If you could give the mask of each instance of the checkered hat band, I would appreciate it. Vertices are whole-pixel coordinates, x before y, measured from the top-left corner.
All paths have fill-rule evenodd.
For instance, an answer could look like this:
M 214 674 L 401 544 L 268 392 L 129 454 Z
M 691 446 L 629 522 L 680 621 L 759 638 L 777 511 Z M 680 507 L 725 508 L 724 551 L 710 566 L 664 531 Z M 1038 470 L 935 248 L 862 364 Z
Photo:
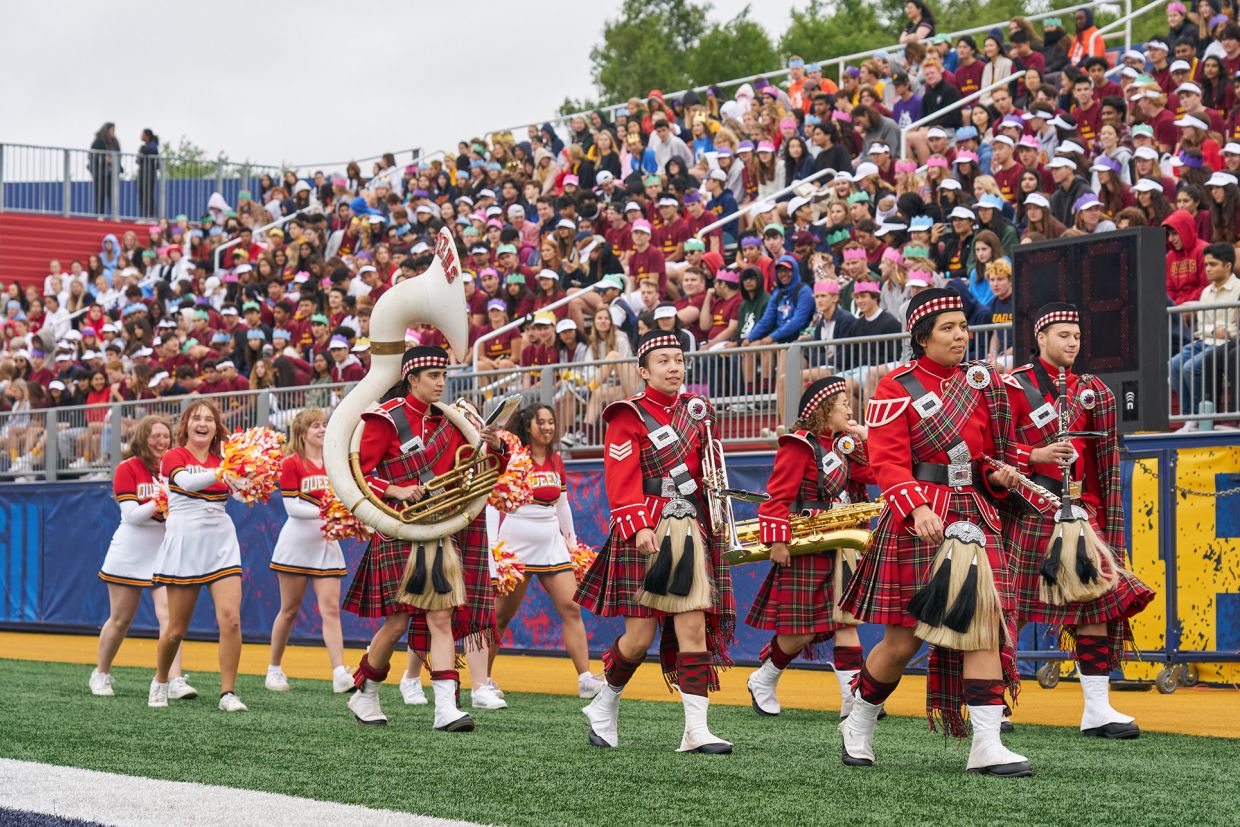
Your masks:
M 809 400 L 800 411 L 800 415 L 803 419 L 807 417 L 825 400 L 835 393 L 844 391 L 846 388 L 845 382 L 835 382 L 826 386 Z
M 424 368 L 448 368 L 449 362 L 446 358 L 429 356 L 412 359 L 402 365 L 402 379 L 407 377 L 412 371 Z
M 1066 323 L 1079 324 L 1080 320 L 1078 311 L 1056 311 L 1047 314 L 1039 318 L 1035 326 L 1035 332 L 1043 330 L 1047 326 L 1058 323 Z
M 670 333 L 665 335 L 660 336 L 649 339 L 640 346 L 638 354 L 639 359 L 652 350 L 660 348 L 671 347 L 679 349 L 683 349 L 682 341 L 675 335 Z
M 958 296 L 952 296 L 933 299 L 919 306 L 908 314 L 907 325 L 910 332 L 919 321 L 928 316 L 936 313 L 955 310 L 960 311 L 964 310 L 962 299 Z

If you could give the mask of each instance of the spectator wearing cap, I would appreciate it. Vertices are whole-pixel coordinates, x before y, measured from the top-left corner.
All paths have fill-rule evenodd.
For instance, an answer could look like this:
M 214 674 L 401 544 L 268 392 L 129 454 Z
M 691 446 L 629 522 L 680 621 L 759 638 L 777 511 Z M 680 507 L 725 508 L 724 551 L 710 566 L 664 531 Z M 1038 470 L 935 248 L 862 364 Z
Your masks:
M 659 226 L 655 233 L 653 241 L 664 257 L 665 263 L 682 261 L 684 255 L 683 243 L 692 236 L 691 228 L 681 215 L 681 204 L 675 196 L 664 195 L 658 198 L 656 205 L 659 217 Z
M 669 286 L 663 253 L 653 243 L 653 232 L 650 222 L 642 218 L 632 223 L 631 233 L 633 248 L 621 255 L 621 262 L 630 280 L 635 283 L 644 278 L 653 278 L 659 282 L 661 296 L 669 298 Z
M 543 268 L 535 275 L 536 289 L 532 296 L 531 310 L 536 312 L 564 298 L 567 294 L 561 283 L 561 274 L 555 270 Z M 558 320 L 566 317 L 568 312 L 567 306 L 563 305 L 549 312 Z
M 1087 181 L 1077 173 L 1076 161 L 1064 156 L 1056 156 L 1047 164 L 1055 184 L 1055 189 L 1050 199 L 1052 215 L 1066 226 L 1072 226 L 1074 221 L 1074 211 L 1073 206 L 1083 195 L 1092 194 Z
M 896 98 L 892 107 L 892 119 L 900 130 L 906 129 L 913 123 L 921 119 L 923 113 L 921 96 L 914 93 L 909 75 L 903 72 L 898 72 L 893 75 L 892 82 Z
M 560 360 L 555 331 L 556 320 L 553 314 L 546 312 L 536 312 L 525 335 L 526 340 L 521 349 L 519 363 L 522 368 L 537 368 L 555 364 Z M 542 374 L 540 370 L 527 370 L 522 373 L 523 390 L 527 392 L 540 386 Z
M 1168 93 L 1154 84 L 1145 84 L 1135 87 L 1129 99 L 1134 107 L 1134 117 L 1152 128 L 1156 147 L 1160 153 L 1171 153 L 1178 141 L 1180 133 L 1174 123 L 1176 117 L 1168 108 Z
M 722 255 L 724 244 L 723 230 L 720 226 L 707 232 L 699 239 L 697 235 L 716 220 L 715 215 L 707 209 L 707 202 L 703 192 L 692 190 L 684 194 L 684 202 L 687 214 L 685 218 L 692 236 L 684 242 L 685 259 L 689 258 L 691 241 L 702 244 L 702 252 L 711 251 Z
M 1209 131 L 1222 135 L 1226 134 L 1226 123 L 1220 114 L 1209 109 L 1204 104 L 1201 88 L 1196 82 L 1188 81 L 1179 85 L 1176 89 L 1176 94 L 1181 112 L 1177 120 L 1183 120 L 1186 116 L 1191 116 L 1204 123 L 1203 133 Z M 1183 123 L 1176 123 L 1182 127 Z
M 1123 209 L 1135 206 L 1135 201 L 1130 188 L 1123 181 L 1124 166 L 1118 161 L 1105 155 L 1099 155 L 1090 169 L 1095 181 L 1095 190 L 1105 215 L 1114 220 Z
M 739 208 L 735 195 L 727 186 L 727 176 L 723 169 L 713 169 L 706 175 L 705 188 L 709 198 L 705 206 L 706 210 L 711 216 L 711 222 L 730 216 L 738 214 Z M 739 219 L 724 223 L 720 228 L 724 245 L 731 245 L 739 236 Z
M 1026 194 L 1024 204 L 1025 236 L 1041 239 L 1054 239 L 1060 237 L 1067 228 L 1052 215 L 1050 207 L 1050 200 L 1043 194 L 1039 192 Z
M 796 340 L 814 312 L 814 301 L 812 291 L 800 278 L 799 267 L 794 257 L 785 255 L 780 257 L 775 263 L 775 285 L 764 313 L 742 341 L 742 346 L 755 345 L 782 344 Z M 776 375 L 783 376 L 783 369 L 778 369 Z
M 1198 29 L 1196 24 L 1188 18 L 1186 6 L 1180 2 L 1174 2 L 1167 4 L 1166 17 L 1169 29 L 1166 37 L 1167 43 L 1178 43 L 1182 41 L 1186 43 L 1196 50 L 1198 39 Z
M 1224 171 L 1219 171 L 1213 173 L 1206 183 L 1207 198 L 1211 220 L 1211 238 L 1233 242 L 1237 241 L 1237 230 L 1240 225 L 1237 214 L 1240 209 L 1240 188 L 1236 174 Z
M 1103 215 L 1103 203 L 1092 193 L 1088 193 L 1077 200 L 1074 205 L 1075 220 L 1073 226 L 1085 234 L 1095 234 L 1113 231 L 1117 228 L 1114 223 Z
M 313 355 L 321 353 L 328 356 L 328 346 L 330 341 L 331 327 L 329 318 L 324 313 L 313 313 L 310 318 L 308 327 L 311 340 L 304 348 L 307 361 L 313 361 Z
M 331 371 L 332 381 L 337 383 L 354 382 L 359 381 L 365 376 L 366 371 L 357 357 L 352 353 L 348 340 L 342 336 L 333 336 L 329 342 L 328 351 L 332 364 Z
M 534 311 L 534 296 L 528 288 L 526 276 L 522 273 L 514 272 L 504 276 L 503 298 L 507 308 L 508 317 L 513 320 L 521 319 Z
M 503 369 L 516 367 L 519 361 L 523 342 L 520 332 L 514 328 L 500 333 L 484 342 L 475 369 L 483 371 Z M 496 298 L 487 301 L 487 324 L 473 331 L 471 345 L 486 333 L 500 330 L 509 323 L 507 304 L 503 299 Z
M 740 276 L 737 271 L 730 269 L 721 269 L 716 275 L 714 287 L 706 289 L 698 320 L 698 328 L 701 332 L 703 349 L 711 351 L 735 347 L 739 326 L 739 313 L 742 301 L 740 290 Z
M 1014 158 L 1015 150 L 1015 142 L 1008 135 L 999 135 L 992 140 L 991 174 L 998 186 L 1000 195 L 1008 204 L 1015 204 L 1019 193 L 1019 178 L 1026 168 Z

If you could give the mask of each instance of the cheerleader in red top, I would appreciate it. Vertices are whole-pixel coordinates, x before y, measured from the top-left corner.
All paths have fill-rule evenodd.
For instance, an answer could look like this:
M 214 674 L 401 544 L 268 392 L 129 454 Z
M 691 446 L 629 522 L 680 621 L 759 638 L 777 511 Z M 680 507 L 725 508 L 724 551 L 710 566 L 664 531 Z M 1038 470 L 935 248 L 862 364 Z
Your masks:
M 731 753 L 731 744 L 713 735 L 707 727 L 708 689 L 718 689 L 716 666 L 728 665 L 727 649 L 734 634 L 735 615 L 730 575 L 722 559 L 723 540 L 711 530 L 702 470 L 704 451 L 711 450 L 705 438 L 706 424 L 714 411 L 703 397 L 679 393 L 685 374 L 684 344 L 677 335 L 656 329 L 641 336 L 637 351 L 639 372 L 647 387 L 642 395 L 610 404 L 603 414 L 607 424 L 604 472 L 612 532 L 578 589 L 576 601 L 599 616 L 624 616 L 625 630 L 604 656 L 607 685 L 583 711 L 590 722 L 589 743 L 599 747 L 617 747 L 620 695 L 661 628 L 660 656 L 666 681 L 680 691 L 686 717 L 680 752 Z
M 169 622 L 158 642 L 156 675 L 147 701 L 150 707 L 167 707 L 170 668 L 190 623 L 200 588 L 206 584 L 215 606 L 218 627 L 221 692 L 219 708 L 227 713 L 247 710 L 234 691 L 241 648 L 240 616 L 242 568 L 235 528 L 224 507 L 231 489 L 220 479 L 221 450 L 226 431 L 218 408 L 206 399 L 193 401 L 183 413 L 177 429 L 177 446 L 165 453 L 161 463 L 161 475 L 169 482 L 169 507 L 164 538 L 158 553 L 153 581 L 168 588 Z
M 342 633 L 340 622 L 340 580 L 347 572 L 339 542 L 324 539 L 321 529 L 320 506 L 323 492 L 330 489 L 322 458 L 326 416 L 320 408 L 306 408 L 299 412 L 291 424 L 287 455 L 283 464 L 280 484 L 283 502 L 288 518 L 281 530 L 272 554 L 270 568 L 276 572 L 280 587 L 281 607 L 273 624 L 271 636 L 271 655 L 265 685 L 269 691 L 288 691 L 289 685 L 280 665 L 291 628 L 301 607 L 308 581 L 313 581 L 322 627 L 322 634 L 333 670 L 333 690 L 339 694 L 354 688 L 354 675 L 344 666 Z
M 1080 314 L 1074 305 L 1053 302 L 1038 310 L 1034 324 L 1039 358 L 1004 377 L 1018 439 L 1031 447 L 1032 481 L 1058 494 L 1061 489 L 1063 464 L 1067 462 L 1075 487 L 1074 502 L 1081 504 L 1099 537 L 1118 555 L 1124 550 L 1124 522 L 1114 395 L 1098 377 L 1072 373 L 1081 342 Z M 1055 529 L 1055 507 L 1036 495 L 1030 498 L 1031 509 L 1004 509 L 1005 532 L 1015 559 L 1018 622 L 1032 621 L 1062 628 L 1073 643 L 1085 704 L 1080 728 L 1085 735 L 1117 739 L 1137 738 L 1140 731 L 1133 718 L 1114 710 L 1109 703 L 1109 674 L 1120 666 L 1125 646 L 1132 642 L 1128 619 L 1143 610 L 1155 596 L 1152 590 L 1120 565 L 1115 586 L 1098 599 L 1086 603 L 1046 604 L 1040 598 L 1040 567 Z M 1102 431 L 1103 438 L 1059 440 L 1057 379 L 1061 367 L 1067 376 L 1069 431 Z
M 915 361 L 897 368 L 882 379 L 866 410 L 869 458 L 885 504 L 866 551 L 840 603 L 860 621 L 886 624 L 885 637 L 869 654 L 858 675 L 852 712 L 841 724 L 844 764 L 870 767 L 874 762 L 873 737 L 880 706 L 894 689 L 925 636 L 932 639 L 927 687 L 927 715 L 932 725 L 960 738 L 968 733 L 963 710 L 966 705 L 974 736 L 967 764 L 969 771 L 1008 777 L 1032 774 L 1026 759 L 1001 745 L 1000 730 L 1007 689 L 1014 697 L 1020 685 L 1015 660 L 1014 596 L 997 513 L 988 496 L 1001 499 L 1017 481 L 1013 470 L 988 471 L 978 462 L 987 455 L 1025 471 L 1029 454 L 1014 442 L 1010 410 L 1002 381 L 993 368 L 979 362 L 962 364 L 970 336 L 961 298 L 953 290 L 932 288 L 921 292 L 908 303 L 907 319 Z
M 143 587 L 151 587 L 156 555 L 164 537 L 164 515 L 156 513 L 156 493 L 162 485 L 158 478 L 160 463 L 171 442 L 171 429 L 167 421 L 158 416 L 148 416 L 139 421 L 129 441 L 130 456 L 118 465 L 114 477 L 114 496 L 120 508 L 121 522 L 113 536 L 98 576 L 108 585 L 110 613 L 100 632 L 97 667 L 91 673 L 89 685 L 93 695 L 113 696 L 111 665 L 135 615 Z M 170 668 L 169 698 L 188 699 L 197 697 L 197 691 L 189 686 L 181 670 L 181 655 L 179 649 Z M 163 586 L 152 590 L 155 611 L 162 635 L 168 620 L 167 594 Z
M 387 676 L 394 647 L 408 629 L 410 650 L 430 666 L 435 702 L 434 728 L 439 731 L 472 731 L 473 719 L 458 708 L 459 675 L 455 668 L 455 641 L 462 641 L 467 649 L 477 650 L 495 642 L 494 596 L 490 580 L 484 517 L 480 513 L 475 521 L 452 537 L 461 561 L 464 601 L 453 608 L 424 610 L 398 600 L 406 564 L 415 550 L 410 542 L 376 535 L 362 560 L 345 600 L 345 609 L 364 617 L 384 618 L 354 676 L 357 689 L 347 704 L 361 724 L 387 725 L 379 703 L 378 688 Z M 457 449 L 467 444 L 464 435 L 434 408 L 444 393 L 449 355 L 438 347 L 418 346 L 404 352 L 401 382 L 390 391 L 386 402 L 363 414 L 363 430 L 359 447 L 359 466 L 374 493 L 393 503 L 416 502 L 426 494 L 424 483 L 454 467 Z M 507 453 L 493 428 L 483 428 L 480 438 L 499 454 L 502 469 L 507 464 Z
M 865 484 L 874 481 L 864 450 L 865 429 L 853 420 L 844 378 L 829 376 L 810 383 L 801 396 L 795 431 L 781 436 L 767 490 L 771 497 L 758 507 L 760 541 L 770 547 L 771 569 L 751 608 L 747 621 L 753 627 L 776 632 L 761 654 L 761 667 L 750 676 L 747 684 L 755 711 L 761 715 L 778 715 L 781 709 L 775 689 L 784 669 L 803 651 L 811 659 L 817 656 L 816 646 L 834 637 L 834 666 L 841 692 L 840 718 L 848 717 L 852 706 L 851 683 L 861 666 L 863 654 L 856 626 L 837 611 L 835 590 L 836 568 L 841 567 L 840 582 L 846 585 L 853 567 L 842 554 L 828 552 L 791 556 L 788 544 L 792 537 L 788 516 L 830 509 L 834 503 L 866 502 Z
M 576 586 L 569 550 L 577 544 L 572 514 L 567 497 L 566 473 L 562 459 L 555 450 L 556 418 L 551 406 L 535 403 L 519 411 L 512 431 L 530 451 L 533 462 L 532 483 L 534 500 L 505 515 L 488 506 L 488 535 L 514 553 L 523 565 L 526 576 L 513 592 L 499 599 L 497 609 L 500 638 L 522 604 L 531 576 L 535 576 L 552 600 L 561 619 L 564 645 L 578 675 L 578 697 L 594 698 L 602 688 L 603 682 L 590 673 L 587 636 L 574 595 Z M 491 649 L 492 662 L 498 649 L 497 645 Z

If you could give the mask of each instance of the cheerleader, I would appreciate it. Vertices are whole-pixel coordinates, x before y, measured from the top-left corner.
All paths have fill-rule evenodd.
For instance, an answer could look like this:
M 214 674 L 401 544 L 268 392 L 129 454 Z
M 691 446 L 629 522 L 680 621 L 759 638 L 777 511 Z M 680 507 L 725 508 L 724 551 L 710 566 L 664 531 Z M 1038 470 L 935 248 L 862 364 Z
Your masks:
M 240 616 L 242 567 L 235 528 L 224 507 L 231 489 L 221 480 L 221 451 L 226 431 L 218 408 L 210 400 L 193 400 L 182 414 L 176 433 L 177 446 L 164 453 L 160 473 L 169 483 L 169 508 L 164 537 L 158 551 L 153 581 L 168 587 L 169 620 L 158 641 L 156 675 L 149 690 L 149 707 L 168 707 L 170 668 L 190 623 L 201 586 L 207 585 L 215 606 L 219 635 L 219 655 L 221 690 L 219 709 L 228 713 L 247 710 L 234 691 L 241 649 Z
M 781 436 L 767 490 L 771 497 L 758 510 L 761 543 L 770 546 L 771 569 L 754 602 L 747 620 L 748 625 L 776 633 L 761 653 L 761 667 L 750 676 L 747 684 L 756 713 L 771 716 L 781 713 L 776 688 L 783 671 L 802 651 L 813 660 L 817 646 L 834 637 L 834 665 L 841 692 L 840 719 L 846 718 L 852 707 L 851 683 L 861 667 L 863 653 L 854 621 L 836 608 L 836 567 L 842 587 L 855 565 L 855 552 L 820 553 L 791 556 L 788 544 L 791 538 L 789 515 L 829 509 L 834 503 L 865 502 L 865 484 L 874 481 L 864 451 L 865 428 L 853 420 L 844 378 L 831 376 L 812 382 L 802 394 L 795 431 Z
M 1028 469 L 1029 450 L 1014 441 L 1010 404 L 996 370 L 980 362 L 963 363 L 970 336 L 961 298 L 952 290 L 929 288 L 910 299 L 907 318 L 914 360 L 885 375 L 867 406 L 868 453 L 885 504 L 857 570 L 839 602 L 860 621 L 886 625 L 883 640 L 870 651 L 855 682 L 853 710 L 841 725 L 844 764 L 868 768 L 875 763 L 873 739 L 881 704 L 894 690 L 925 638 L 931 640 L 926 712 L 932 727 L 963 738 L 972 727 L 972 743 L 966 767 L 971 772 L 1011 778 L 1033 774 L 1025 757 L 1006 750 L 999 737 L 1006 692 L 1014 698 L 1020 686 L 1015 657 L 1014 595 L 997 512 L 990 499 L 1003 499 L 1018 480 L 1012 470 L 987 471 L 981 458 L 993 456 L 1022 471 Z
M 113 536 L 98 576 L 108 585 L 110 614 L 100 633 L 97 664 L 89 679 L 90 691 L 97 696 L 114 696 L 110 668 L 137 610 L 142 588 L 151 586 L 156 554 L 164 535 L 164 516 L 156 513 L 155 495 L 161 484 L 158 479 L 160 463 L 171 442 L 171 426 L 160 416 L 148 416 L 139 421 L 129 442 L 129 456 L 117 466 L 113 482 L 114 496 L 121 510 L 121 522 Z M 188 684 L 181 670 L 181 653 L 178 649 L 170 667 L 168 697 L 172 699 L 197 698 L 197 690 Z M 168 605 L 166 589 L 159 586 L 151 591 L 161 636 L 167 627 Z
M 282 528 L 273 551 L 270 568 L 277 573 L 282 605 L 274 621 L 271 636 L 271 655 L 265 685 L 269 691 L 286 692 L 290 685 L 280 666 L 291 628 L 299 612 L 308 582 L 312 579 L 322 624 L 322 635 L 333 669 L 333 691 L 339 694 L 354 688 L 354 677 L 343 663 L 343 643 L 340 618 L 340 579 L 348 573 L 339 543 L 324 539 L 319 509 L 323 492 L 330 488 L 323 464 L 323 446 L 327 415 L 319 408 L 306 408 L 299 412 L 290 426 L 290 435 L 280 481 L 282 499 L 288 518 Z
M 532 482 L 534 501 L 505 516 L 488 506 L 488 535 L 514 553 L 523 565 L 527 576 L 512 593 L 500 598 L 497 608 L 500 639 L 521 606 L 531 575 L 537 576 L 543 588 L 551 598 L 561 619 L 564 645 L 578 675 L 578 697 L 590 699 L 599 693 L 605 683 L 590 673 L 587 637 L 578 606 L 573 599 L 576 587 L 569 550 L 577 544 L 571 511 L 568 503 L 565 468 L 561 458 L 554 448 L 557 424 L 554 410 L 549 406 L 535 403 L 519 412 L 513 432 L 529 450 L 533 461 Z M 497 646 L 492 648 L 492 663 Z
M 703 458 L 710 447 L 705 438 L 706 423 L 714 414 L 709 402 L 700 396 L 680 393 L 685 373 L 684 345 L 678 335 L 657 329 L 642 335 L 637 349 L 639 373 L 648 386 L 642 394 L 610 404 L 603 414 L 607 425 L 603 475 L 610 507 L 611 534 L 577 590 L 576 601 L 597 615 L 624 618 L 624 630 L 604 656 L 607 685 L 583 711 L 590 722 L 589 743 L 602 748 L 617 747 L 620 694 L 644 659 L 657 631 L 661 631 L 660 659 L 667 684 L 679 688 L 686 721 L 679 752 L 730 754 L 733 747 L 708 729 L 709 690 L 718 690 L 717 667 L 729 665 L 727 650 L 734 634 L 735 612 L 729 570 L 722 560 L 723 539 L 711 530 L 703 476 Z

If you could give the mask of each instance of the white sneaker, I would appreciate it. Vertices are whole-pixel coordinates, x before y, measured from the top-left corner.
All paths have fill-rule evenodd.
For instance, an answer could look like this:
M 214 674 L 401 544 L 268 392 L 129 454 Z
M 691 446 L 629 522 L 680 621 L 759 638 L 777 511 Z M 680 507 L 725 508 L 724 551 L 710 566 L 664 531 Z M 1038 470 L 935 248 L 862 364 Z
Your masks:
M 180 675 L 171 679 L 168 686 L 168 698 L 175 700 L 190 700 L 198 697 L 198 691 L 188 683 L 186 675 Z
M 428 703 L 420 676 L 416 678 L 403 678 L 400 682 L 400 691 L 405 704 L 408 705 L 427 705 Z
M 164 682 L 162 683 L 153 679 L 150 686 L 148 697 L 148 707 L 155 708 L 168 708 L 168 683 Z
M 493 691 L 496 696 L 502 699 L 506 696 L 503 691 L 494 680 L 493 677 L 488 677 L 485 685 Z
M 493 689 L 488 684 L 484 684 L 472 690 L 471 695 L 471 706 L 476 709 L 480 709 L 495 710 L 507 708 L 508 704 L 503 698 L 499 697 Z
M 579 698 L 588 699 L 592 699 L 604 688 L 606 684 L 604 680 L 588 672 L 579 675 L 578 684 L 578 692 Z
M 341 666 L 334 669 L 333 674 L 333 692 L 339 694 L 351 691 L 355 686 L 355 679 L 352 673 L 345 666 Z
M 220 698 L 218 707 L 221 711 L 228 712 L 234 712 L 247 711 L 247 707 L 234 692 L 225 692 Z
M 89 467 L 87 461 L 84 457 L 79 457 L 71 462 L 68 467 L 72 470 L 84 470 Z
M 110 697 L 114 695 L 112 680 L 110 673 L 99 672 L 97 669 L 92 671 L 89 680 L 89 687 L 92 694 L 96 696 Z
M 279 666 L 269 666 L 265 681 L 265 688 L 270 691 L 275 692 L 288 692 L 290 688 L 287 678 Z
M 1179 431 L 1181 433 L 1185 433 L 1198 431 L 1200 426 L 1198 420 L 1188 420 L 1190 421 L 1185 421 Z

